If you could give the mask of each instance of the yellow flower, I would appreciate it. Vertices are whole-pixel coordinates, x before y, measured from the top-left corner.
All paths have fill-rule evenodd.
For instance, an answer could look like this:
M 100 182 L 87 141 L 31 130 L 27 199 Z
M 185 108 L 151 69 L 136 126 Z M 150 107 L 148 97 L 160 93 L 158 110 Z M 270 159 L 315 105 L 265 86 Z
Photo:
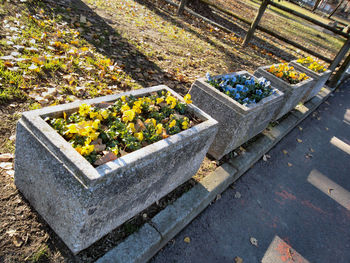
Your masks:
M 135 111 L 133 110 L 128 110 L 124 112 L 122 118 L 123 121 L 125 122 L 132 121 L 134 119 L 135 115 Z
M 90 118 L 93 119 L 96 117 L 97 117 L 98 113 L 93 111 L 90 111 L 89 114 Z
M 121 100 L 124 102 L 126 102 L 126 96 L 124 94 L 122 97 L 121 95 Z
M 172 109 L 176 106 L 177 102 L 176 98 L 173 97 L 169 95 L 166 99 L 166 103 L 171 106 L 169 107 Z
M 185 102 L 188 104 L 192 103 L 191 96 L 190 94 L 186 94 L 184 97 Z
M 156 104 L 159 104 L 163 102 L 164 100 L 164 98 L 160 97 L 162 98 L 157 98 L 156 100 Z
M 151 124 L 155 127 L 156 127 L 156 120 L 153 118 L 149 119 L 148 118 L 145 122 L 145 124 L 148 124 L 146 125 Z
M 140 114 L 142 111 L 141 110 L 141 106 L 142 102 L 140 101 L 135 101 L 134 104 L 133 109 L 136 113 Z
M 182 124 L 182 129 L 186 130 L 187 128 L 188 130 L 188 122 L 187 121 L 183 121 Z
M 100 120 L 97 119 L 96 118 L 92 124 L 92 127 L 96 130 L 99 128 Z
M 111 151 L 116 155 L 118 155 L 119 151 L 118 147 L 116 146 L 112 148 Z
M 127 127 L 127 129 L 133 133 L 135 132 L 135 127 L 134 123 L 129 123 Z
M 109 114 L 107 110 L 105 109 L 104 109 L 100 111 L 101 116 L 105 119 L 107 119 L 109 116 Z
M 163 126 L 160 122 L 158 125 L 157 123 L 156 130 L 156 134 L 158 134 L 158 135 L 162 133 L 163 127 Z
M 276 75 L 277 77 L 282 78 L 283 76 L 283 72 L 278 72 Z
M 135 137 L 140 141 L 142 141 L 144 137 L 143 134 L 142 130 L 141 132 L 135 133 Z
M 126 111 L 130 110 L 130 107 L 126 104 L 124 104 L 121 108 L 121 112 L 124 113 Z
M 87 116 L 88 114 L 91 110 L 91 106 L 87 104 L 84 103 L 80 105 L 79 108 L 79 114 L 82 116 Z
M 169 125 L 169 128 L 171 128 L 175 126 L 176 124 L 176 120 L 172 120 Z
M 81 154 L 85 156 L 90 154 L 94 149 L 94 145 L 86 145 L 82 147 L 81 150 Z
M 76 152 L 77 150 L 80 155 L 82 151 L 82 147 L 80 146 L 78 146 L 75 148 Z
M 76 133 L 78 133 L 77 125 L 75 124 L 70 124 L 66 126 L 68 129 L 69 130 L 65 132 L 67 133 L 73 133 L 71 134 Z

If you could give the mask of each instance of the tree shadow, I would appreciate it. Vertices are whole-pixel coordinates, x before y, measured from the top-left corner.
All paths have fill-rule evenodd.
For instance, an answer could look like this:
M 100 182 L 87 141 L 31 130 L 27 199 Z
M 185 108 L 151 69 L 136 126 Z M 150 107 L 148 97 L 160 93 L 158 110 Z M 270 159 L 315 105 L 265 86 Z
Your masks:
M 169 83 L 176 83 L 172 87 L 175 91 L 183 95 L 189 91 L 184 86 L 186 82 L 178 80 L 175 76 L 163 70 L 155 63 L 148 59 L 146 55 L 141 52 L 118 32 L 112 25 L 118 23 L 107 17 L 102 17 L 81 0 L 62 0 L 58 1 L 50 0 L 42 0 L 42 2 L 47 2 L 54 7 L 54 11 L 48 4 L 41 7 L 50 15 L 53 11 L 56 15 L 60 14 L 63 20 L 68 23 L 69 27 L 76 29 L 83 29 L 80 36 L 95 47 L 98 52 L 116 62 L 123 67 L 123 71 L 130 76 L 139 84 L 143 87 L 147 87 Z M 81 15 L 85 15 L 92 24 L 90 27 L 82 27 L 75 18 Z M 103 36 L 101 38 L 95 37 L 88 34 L 92 29 L 97 33 Z M 35 7 L 28 2 L 28 7 L 34 16 L 36 12 Z M 67 15 L 67 8 L 69 8 L 70 16 Z M 109 40 L 109 36 L 113 36 L 113 41 Z M 145 74 L 145 72 L 152 72 L 152 74 Z
M 225 14 L 220 14 L 204 3 L 202 3 L 199 5 L 195 5 L 190 3 L 189 6 L 191 9 L 200 15 L 213 21 L 233 31 L 237 35 L 244 37 L 247 31 L 247 30 L 235 23 L 228 20 L 229 18 L 224 15 Z M 201 39 L 218 48 L 219 48 L 227 54 L 230 55 L 234 55 L 239 60 L 241 59 L 222 46 L 219 46 L 204 35 L 202 35 L 183 24 L 178 22 L 176 19 L 172 18 L 170 14 L 164 11 L 161 11 L 162 6 L 156 5 L 157 4 L 149 1 L 135 0 L 139 3 L 143 5 L 159 15 L 164 19 L 174 24 L 195 35 Z M 295 57 L 289 53 L 263 40 L 255 35 L 252 40 L 251 43 L 266 50 L 270 53 L 274 54 L 283 59 L 287 61 L 295 59 Z M 200 28 L 198 24 L 191 23 L 191 16 L 183 16 L 182 18 L 188 23 Z M 231 42 L 220 37 L 218 40 L 228 45 L 232 45 Z M 250 51 L 245 52 L 242 48 L 242 52 L 248 55 Z M 260 53 L 259 56 L 264 57 Z M 228 56 L 228 60 L 232 59 Z M 244 59 L 242 62 L 246 63 Z M 279 60 L 275 60 L 276 62 Z

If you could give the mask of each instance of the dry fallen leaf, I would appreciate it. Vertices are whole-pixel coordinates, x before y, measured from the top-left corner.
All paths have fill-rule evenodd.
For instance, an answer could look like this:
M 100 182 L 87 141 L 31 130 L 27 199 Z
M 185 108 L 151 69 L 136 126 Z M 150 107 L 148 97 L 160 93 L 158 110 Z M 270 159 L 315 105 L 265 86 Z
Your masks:
M 288 166 L 291 167 L 292 165 L 292 164 L 288 162 Z
M 325 127 L 325 130 L 328 131 L 330 129 L 327 127 Z
M 110 161 L 116 160 L 118 158 L 115 154 L 111 152 L 107 152 L 106 154 L 99 159 L 94 162 L 94 165 L 98 166 L 106 163 Z
M 236 192 L 234 197 L 237 199 L 241 198 L 241 194 L 238 192 Z
M 218 194 L 216 197 L 216 201 L 220 199 L 221 199 L 221 194 Z
M 15 235 L 14 237 L 13 235 L 13 242 L 16 247 L 21 247 L 23 243 L 23 240 L 19 237 Z
M 331 191 L 335 190 L 331 188 L 329 188 L 328 191 L 329 194 L 331 194 Z
M 267 158 L 265 154 L 263 156 L 263 161 L 267 162 Z
M 283 150 L 283 152 L 286 156 L 288 153 L 288 151 L 287 150 Z
M 237 257 L 234 258 L 235 263 L 243 263 L 243 259 L 242 258 L 237 256 Z
M 302 143 L 302 140 L 301 139 L 297 139 L 297 142 Z
M 184 240 L 185 243 L 190 243 L 191 242 L 190 237 L 185 237 Z
M 13 157 L 14 159 L 14 154 L 8 153 L 3 153 L 5 154 L 0 154 L 0 162 L 7 162 L 12 161 Z
M 314 149 L 312 148 L 309 149 L 311 150 L 309 151 L 314 152 Z
M 258 240 L 256 238 L 252 237 L 250 239 L 251 244 L 257 247 L 258 247 Z
M 302 131 L 304 129 L 300 126 L 298 126 L 299 130 Z
M 0 163 L 0 168 L 5 170 L 9 170 L 13 168 L 13 164 L 10 162 L 4 162 Z

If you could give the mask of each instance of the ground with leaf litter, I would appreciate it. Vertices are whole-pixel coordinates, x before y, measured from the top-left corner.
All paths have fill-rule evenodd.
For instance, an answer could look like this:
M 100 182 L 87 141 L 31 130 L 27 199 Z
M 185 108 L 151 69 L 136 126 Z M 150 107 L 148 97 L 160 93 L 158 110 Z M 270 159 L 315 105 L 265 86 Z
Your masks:
M 245 30 L 237 24 L 229 24 L 238 34 L 228 34 L 193 17 L 186 15 L 181 18 L 174 16 L 175 9 L 162 1 L 104 0 L 75 0 L 71 1 L 61 0 L 55 1 L 12 0 L 0 1 L 0 119 L 0 182 L 0 262 L 90 262 L 101 256 L 125 237 L 195 184 L 195 180 L 190 181 L 86 250 L 74 256 L 34 210 L 17 190 L 14 184 L 13 157 L 15 141 L 15 125 L 22 111 L 53 105 L 161 84 L 166 84 L 184 96 L 195 79 L 209 72 L 213 75 L 230 71 L 245 70 L 252 72 L 259 66 L 293 59 L 296 52 L 285 48 L 279 43 L 269 42 L 268 38 L 262 37 L 246 48 L 241 47 L 242 39 L 240 35 Z M 219 163 L 206 158 L 196 176 L 197 181 L 216 168 Z

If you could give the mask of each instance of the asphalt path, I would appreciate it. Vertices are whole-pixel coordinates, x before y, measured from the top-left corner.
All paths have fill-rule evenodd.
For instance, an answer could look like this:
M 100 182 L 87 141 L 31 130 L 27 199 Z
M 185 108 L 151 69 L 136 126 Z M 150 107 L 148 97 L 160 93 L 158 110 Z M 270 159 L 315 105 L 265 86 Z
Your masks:
M 313 113 L 276 145 L 268 154 L 270 158 L 266 161 L 260 160 L 231 187 L 227 190 L 160 251 L 151 261 L 152 263 L 175 262 L 243 262 L 284 263 L 289 262 L 350 263 L 350 82 L 347 82 Z

